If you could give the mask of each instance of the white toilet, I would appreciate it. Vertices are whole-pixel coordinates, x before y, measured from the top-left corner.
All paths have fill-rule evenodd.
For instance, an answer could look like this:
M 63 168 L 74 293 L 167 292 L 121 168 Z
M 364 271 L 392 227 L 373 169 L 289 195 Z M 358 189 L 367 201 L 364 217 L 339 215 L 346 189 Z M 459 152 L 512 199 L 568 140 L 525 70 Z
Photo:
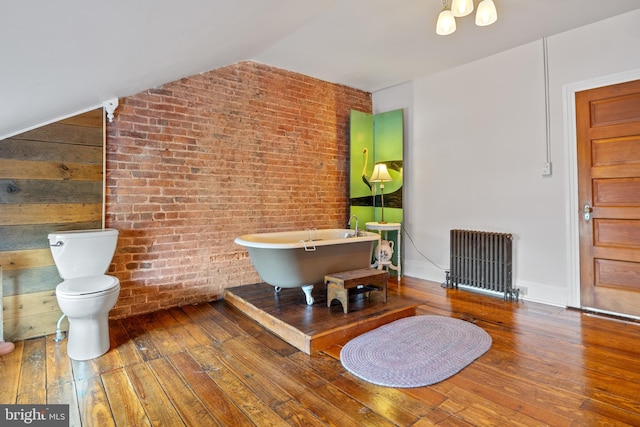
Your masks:
M 109 311 L 114 307 L 120 293 L 120 283 L 116 277 L 105 275 L 115 252 L 119 232 L 114 229 L 98 229 L 56 232 L 48 235 L 51 251 L 60 276 L 64 281 L 56 286 L 56 296 L 60 308 L 69 320 L 67 355 L 74 360 L 88 360 L 102 355 L 108 351 L 110 346 L 108 322 Z

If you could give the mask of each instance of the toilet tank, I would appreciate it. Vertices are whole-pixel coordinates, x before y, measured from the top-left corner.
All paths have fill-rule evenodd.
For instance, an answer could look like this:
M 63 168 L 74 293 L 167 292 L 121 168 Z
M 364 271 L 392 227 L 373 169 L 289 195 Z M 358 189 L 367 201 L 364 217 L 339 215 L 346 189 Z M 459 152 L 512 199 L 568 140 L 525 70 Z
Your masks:
M 102 275 L 106 273 L 113 257 L 117 243 L 118 229 L 94 229 L 92 230 L 79 230 L 54 232 L 48 235 L 51 252 L 61 278 L 66 279 Z

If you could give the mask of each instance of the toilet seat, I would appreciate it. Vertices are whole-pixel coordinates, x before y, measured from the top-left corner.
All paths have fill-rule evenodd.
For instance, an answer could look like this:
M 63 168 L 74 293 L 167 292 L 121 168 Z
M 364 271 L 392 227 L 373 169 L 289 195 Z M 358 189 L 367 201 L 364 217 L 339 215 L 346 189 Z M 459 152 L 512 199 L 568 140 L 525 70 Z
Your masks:
M 110 291 L 119 290 L 119 281 L 115 276 L 101 275 L 96 276 L 68 279 L 56 286 L 56 293 L 58 296 L 69 297 L 76 297 L 89 296 L 93 294 L 108 293 Z

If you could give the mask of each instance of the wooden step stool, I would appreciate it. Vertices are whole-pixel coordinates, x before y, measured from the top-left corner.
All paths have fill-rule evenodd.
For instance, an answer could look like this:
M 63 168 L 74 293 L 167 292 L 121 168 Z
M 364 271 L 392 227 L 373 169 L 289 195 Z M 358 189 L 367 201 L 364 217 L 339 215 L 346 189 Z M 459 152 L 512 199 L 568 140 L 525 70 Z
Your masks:
M 327 307 L 331 307 L 331 302 L 335 299 L 341 302 L 344 313 L 348 313 L 349 295 L 349 290 L 355 290 L 351 293 L 361 293 L 373 291 L 381 291 L 383 294 L 383 301 L 387 303 L 387 283 L 389 276 L 389 272 L 385 270 L 381 270 L 370 268 L 361 269 L 329 274 L 325 275 L 324 279 L 327 289 Z

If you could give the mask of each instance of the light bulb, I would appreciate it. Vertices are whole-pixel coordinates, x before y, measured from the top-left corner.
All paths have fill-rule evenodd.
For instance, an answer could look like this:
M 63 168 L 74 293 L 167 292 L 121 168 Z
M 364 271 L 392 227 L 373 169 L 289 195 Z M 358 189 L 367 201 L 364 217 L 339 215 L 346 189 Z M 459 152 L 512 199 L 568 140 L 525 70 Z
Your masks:
M 487 26 L 493 24 L 497 19 L 497 11 L 495 5 L 492 0 L 482 0 L 478 7 L 476 15 L 476 26 Z
M 455 17 L 461 17 L 466 16 L 473 12 L 474 9 L 473 0 L 452 0 L 451 7 L 451 11 Z
M 456 31 L 456 25 L 455 18 L 450 10 L 443 10 L 438 17 L 436 31 L 437 35 L 447 35 L 451 34 Z

